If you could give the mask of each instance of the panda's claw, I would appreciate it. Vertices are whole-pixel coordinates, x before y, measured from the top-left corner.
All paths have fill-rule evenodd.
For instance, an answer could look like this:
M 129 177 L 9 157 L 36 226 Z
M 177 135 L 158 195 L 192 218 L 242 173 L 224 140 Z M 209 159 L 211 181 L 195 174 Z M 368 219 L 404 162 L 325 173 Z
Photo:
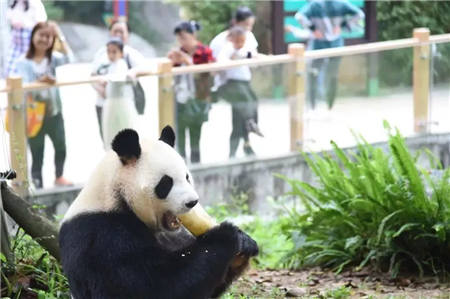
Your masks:
M 212 229 L 201 236 L 199 238 L 200 241 L 208 245 L 214 245 L 219 244 L 223 247 L 229 247 L 231 252 L 235 253 L 239 252 L 240 245 L 239 230 L 236 226 L 231 223 L 227 222 L 223 222 L 218 226 Z
M 249 235 L 244 232 L 240 230 L 239 231 L 239 252 L 245 256 L 252 257 L 258 255 L 259 251 L 258 245 L 257 245 L 256 241 L 252 239 Z

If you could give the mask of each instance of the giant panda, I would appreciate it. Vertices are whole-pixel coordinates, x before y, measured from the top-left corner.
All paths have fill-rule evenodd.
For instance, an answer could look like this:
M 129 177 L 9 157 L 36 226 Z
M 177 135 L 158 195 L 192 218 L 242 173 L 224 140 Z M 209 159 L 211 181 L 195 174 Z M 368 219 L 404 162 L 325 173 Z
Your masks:
M 216 298 L 244 271 L 250 257 L 257 255 L 259 248 L 253 239 L 231 223 L 224 222 L 198 237 L 192 235 L 182 226 L 174 229 L 170 224 L 177 215 L 188 212 L 198 203 L 199 197 L 194 188 L 192 176 L 182 158 L 174 149 L 175 135 L 170 126 L 163 129 L 159 140 L 140 140 L 138 133 L 130 128 L 117 133 L 112 143 L 112 150 L 106 154 L 81 192 L 69 208 L 62 221 L 59 238 L 62 265 L 69 282 L 70 289 L 74 299 L 89 299 L 194 298 Z M 236 263 L 238 256 L 246 262 Z

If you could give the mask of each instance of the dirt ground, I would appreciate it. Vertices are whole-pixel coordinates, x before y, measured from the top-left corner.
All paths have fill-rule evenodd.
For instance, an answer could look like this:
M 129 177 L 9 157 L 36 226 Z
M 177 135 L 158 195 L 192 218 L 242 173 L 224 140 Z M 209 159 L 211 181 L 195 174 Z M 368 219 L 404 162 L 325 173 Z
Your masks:
M 230 294 L 228 298 L 284 298 L 288 297 L 295 298 L 368 298 L 440 298 L 450 299 L 450 283 L 439 283 L 436 277 L 428 277 L 420 279 L 416 277 L 405 277 L 394 279 L 385 274 L 375 274 L 366 270 L 359 272 L 346 272 L 336 275 L 332 272 L 325 272 L 319 269 L 311 269 L 306 271 L 274 270 L 257 270 L 251 269 L 232 286 Z

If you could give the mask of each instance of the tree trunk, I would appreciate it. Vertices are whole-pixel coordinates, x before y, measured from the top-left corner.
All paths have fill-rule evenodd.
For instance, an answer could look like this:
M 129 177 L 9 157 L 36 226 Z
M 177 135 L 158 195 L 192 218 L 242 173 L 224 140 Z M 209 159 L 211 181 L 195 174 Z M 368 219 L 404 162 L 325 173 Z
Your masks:
M 3 253 L 6 259 L 9 264 L 13 264 L 14 258 L 13 254 L 11 250 L 10 243 L 9 235 L 6 223 L 6 217 L 5 213 L 3 209 L 2 199 L 1 192 L 0 195 L 0 229 L 1 249 L 1 253 Z
M 31 204 L 17 195 L 5 183 L 1 183 L 1 195 L 4 209 L 20 227 L 52 255 L 58 260 L 60 260 L 58 240 L 58 232 L 59 234 L 58 226 L 53 222 L 44 216 L 34 210 Z

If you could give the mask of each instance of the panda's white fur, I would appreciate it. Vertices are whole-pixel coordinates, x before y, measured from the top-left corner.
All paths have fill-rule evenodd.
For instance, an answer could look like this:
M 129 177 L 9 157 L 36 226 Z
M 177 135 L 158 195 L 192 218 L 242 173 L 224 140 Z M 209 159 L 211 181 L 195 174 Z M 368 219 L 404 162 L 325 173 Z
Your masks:
M 72 204 L 65 215 L 63 222 L 72 219 L 74 216 L 89 212 L 102 211 L 106 212 L 114 209 L 117 205 L 115 193 L 119 190 L 139 219 L 151 227 L 157 227 L 161 216 L 166 211 L 170 211 L 175 214 L 181 214 L 189 211 L 185 204 L 200 199 L 194 188 L 192 177 L 183 159 L 172 147 L 160 140 L 141 140 L 141 157 L 129 165 L 122 165 L 115 152 L 110 149 L 99 164 L 86 185 Z M 158 199 L 154 192 L 154 188 L 163 175 L 169 175 L 173 180 L 173 186 L 165 200 Z M 188 174 L 189 179 L 185 179 Z

